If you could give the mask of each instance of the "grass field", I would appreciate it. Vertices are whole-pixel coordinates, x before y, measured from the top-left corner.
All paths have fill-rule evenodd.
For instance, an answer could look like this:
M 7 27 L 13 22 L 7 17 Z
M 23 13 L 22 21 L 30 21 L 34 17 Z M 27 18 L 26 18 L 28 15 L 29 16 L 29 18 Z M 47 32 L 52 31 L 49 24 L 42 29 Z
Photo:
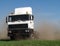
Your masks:
M 0 41 L 0 46 L 60 46 L 60 40 L 54 40 L 56 41 L 52 40 L 22 40 L 18 41 Z

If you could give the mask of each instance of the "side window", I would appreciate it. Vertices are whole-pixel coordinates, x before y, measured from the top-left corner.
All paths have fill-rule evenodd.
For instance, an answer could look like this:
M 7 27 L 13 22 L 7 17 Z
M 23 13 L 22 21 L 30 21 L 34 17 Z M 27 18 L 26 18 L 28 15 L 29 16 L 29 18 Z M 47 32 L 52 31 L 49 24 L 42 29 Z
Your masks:
M 10 23 L 11 21 L 11 16 L 9 19 Z

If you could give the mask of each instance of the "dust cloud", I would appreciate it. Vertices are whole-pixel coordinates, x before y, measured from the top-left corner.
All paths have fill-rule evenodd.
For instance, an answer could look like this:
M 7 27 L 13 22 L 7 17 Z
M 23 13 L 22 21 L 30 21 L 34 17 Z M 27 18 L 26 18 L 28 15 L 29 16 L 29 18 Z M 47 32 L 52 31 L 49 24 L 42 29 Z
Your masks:
M 49 21 L 45 21 L 41 23 L 38 23 L 35 33 L 36 34 L 34 34 L 36 39 L 45 40 L 60 40 L 60 29 L 56 24 L 48 22 Z
M 8 39 L 7 32 L 7 25 L 5 21 L 5 18 L 1 20 L 0 23 L 0 39 Z
M 35 39 L 46 40 L 60 40 L 60 27 L 59 27 L 53 23 L 51 23 L 47 21 L 42 21 L 44 22 L 40 22 L 35 26 L 35 30 L 34 35 Z M 5 20 L 6 19 L 0 21 L 0 39 L 7 39 L 8 38 L 7 33 L 7 25 L 5 21 Z

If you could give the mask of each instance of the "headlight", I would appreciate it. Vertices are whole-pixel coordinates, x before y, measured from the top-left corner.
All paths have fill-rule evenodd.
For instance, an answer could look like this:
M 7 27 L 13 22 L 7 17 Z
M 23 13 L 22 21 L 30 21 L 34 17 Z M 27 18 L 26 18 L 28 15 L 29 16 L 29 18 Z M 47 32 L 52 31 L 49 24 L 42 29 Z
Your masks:
M 29 30 L 25 30 L 25 32 L 29 32 Z
M 11 33 L 13 32 L 9 31 L 7 32 Z

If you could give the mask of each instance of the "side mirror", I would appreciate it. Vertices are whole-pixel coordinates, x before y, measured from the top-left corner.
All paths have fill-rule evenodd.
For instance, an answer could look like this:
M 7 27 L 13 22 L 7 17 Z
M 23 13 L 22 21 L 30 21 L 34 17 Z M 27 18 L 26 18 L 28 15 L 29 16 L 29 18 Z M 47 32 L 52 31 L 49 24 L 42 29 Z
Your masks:
M 32 14 L 31 19 L 32 20 L 34 20 L 34 16 Z
M 32 14 L 30 17 L 30 20 L 34 20 L 34 16 Z
M 34 16 L 32 14 L 32 20 L 34 20 Z
M 7 22 L 7 16 L 6 18 L 6 24 Z

